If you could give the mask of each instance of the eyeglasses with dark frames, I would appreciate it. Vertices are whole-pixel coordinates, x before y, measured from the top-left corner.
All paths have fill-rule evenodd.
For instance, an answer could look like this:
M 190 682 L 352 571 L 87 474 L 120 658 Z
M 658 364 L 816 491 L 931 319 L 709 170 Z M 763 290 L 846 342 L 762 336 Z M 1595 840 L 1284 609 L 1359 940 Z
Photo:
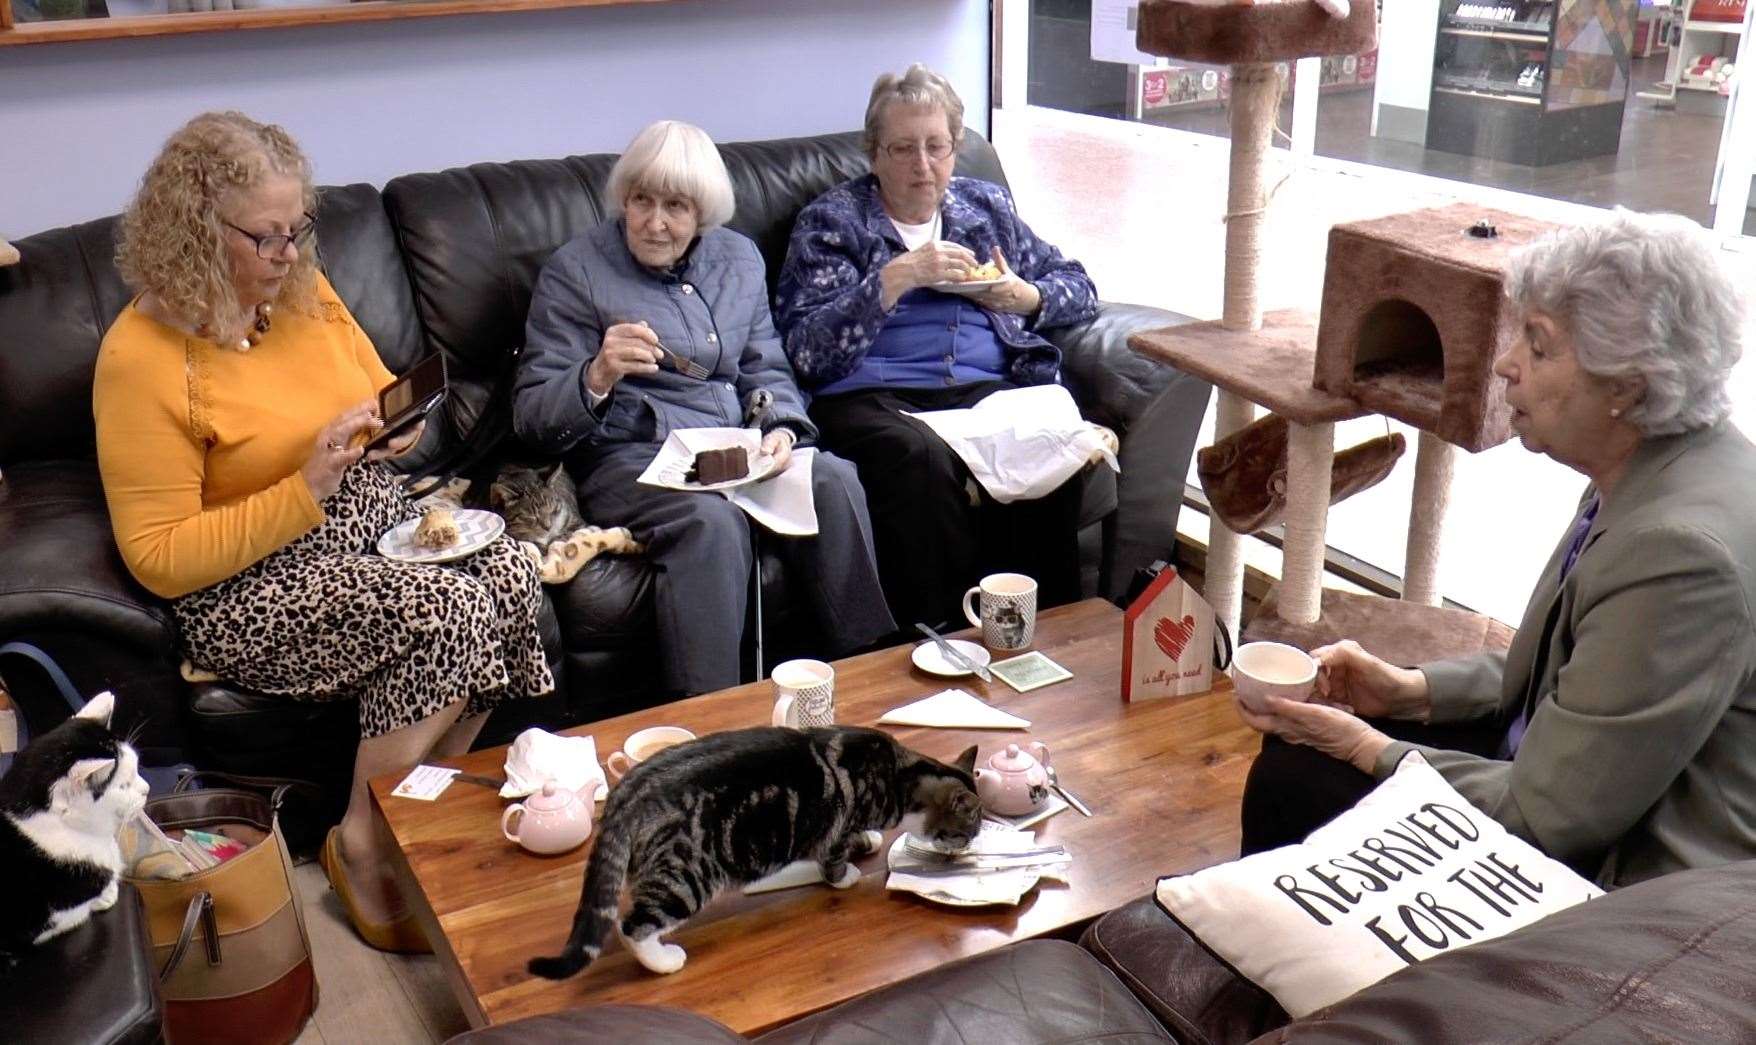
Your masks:
M 309 243 L 315 231 L 317 216 L 307 211 L 303 216 L 307 219 L 305 224 L 287 234 L 257 235 L 221 218 L 222 224 L 252 241 L 259 259 L 272 260 L 282 255 L 289 243 L 302 248 Z
M 886 155 L 894 161 L 905 161 L 924 151 L 929 160 L 935 162 L 942 161 L 955 150 L 955 143 L 947 139 L 933 138 L 924 142 L 896 141 L 881 146 Z

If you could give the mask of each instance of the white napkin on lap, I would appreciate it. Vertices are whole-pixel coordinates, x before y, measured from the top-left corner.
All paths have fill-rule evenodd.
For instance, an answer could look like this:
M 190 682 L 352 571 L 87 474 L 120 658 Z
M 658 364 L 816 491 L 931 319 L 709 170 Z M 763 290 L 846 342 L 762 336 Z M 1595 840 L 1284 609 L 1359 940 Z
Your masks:
M 990 496 L 1001 503 L 1038 498 L 1052 492 L 1100 453 L 1113 470 L 1119 471 L 1117 460 L 1094 425 L 1082 418 L 1067 388 L 1052 384 L 997 391 L 970 408 L 905 413 L 931 428 L 959 456 Z
M 1003 711 L 985 703 L 966 691 L 959 689 L 949 689 L 885 713 L 878 721 L 882 724 L 909 725 L 944 728 L 989 729 L 1029 729 L 1030 721 Z
M 588 736 L 563 737 L 533 726 L 520 734 L 509 748 L 504 767 L 506 781 L 499 792 L 502 798 L 521 798 L 540 791 L 544 782 L 550 780 L 577 793 L 590 794 L 595 800 L 607 796 L 607 779 L 596 758 L 594 737 Z

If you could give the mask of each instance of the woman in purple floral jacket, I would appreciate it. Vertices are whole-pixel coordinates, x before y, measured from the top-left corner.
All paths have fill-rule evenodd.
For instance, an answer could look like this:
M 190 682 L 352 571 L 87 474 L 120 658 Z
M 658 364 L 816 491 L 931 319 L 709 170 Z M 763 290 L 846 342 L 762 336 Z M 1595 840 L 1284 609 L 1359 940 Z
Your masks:
M 797 380 L 813 396 L 809 412 L 824 446 L 856 464 L 869 500 L 880 578 L 897 622 L 958 620 L 960 595 L 985 573 L 1007 569 L 1035 576 L 1044 606 L 1079 597 L 1076 528 L 1081 487 L 1077 476 L 1044 498 L 1001 505 L 986 496 L 957 455 L 933 433 L 901 413 L 971 406 L 996 390 L 1058 381 L 1060 354 L 1038 331 L 1091 319 L 1097 312 L 1096 290 L 1082 266 L 1035 236 L 1018 216 L 1009 193 L 997 184 L 952 175 L 962 134 L 963 104 L 945 79 L 916 63 L 902 77 L 884 74 L 874 86 L 865 119 L 865 145 L 873 173 L 835 187 L 805 208 L 797 220 L 779 282 L 776 316 Z M 939 289 L 971 278 L 985 264 L 1000 274 L 981 289 Z

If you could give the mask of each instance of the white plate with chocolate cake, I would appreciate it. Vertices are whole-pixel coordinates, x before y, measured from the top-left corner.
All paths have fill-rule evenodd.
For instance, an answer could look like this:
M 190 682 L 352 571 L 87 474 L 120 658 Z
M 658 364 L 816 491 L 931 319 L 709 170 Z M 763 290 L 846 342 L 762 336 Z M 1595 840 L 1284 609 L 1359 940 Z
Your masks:
M 377 551 L 386 557 L 407 562 L 428 564 L 446 562 L 467 557 L 484 548 L 504 532 L 505 522 L 497 513 L 474 509 L 450 509 L 438 508 L 406 521 L 384 533 L 377 542 Z
M 767 478 L 775 469 L 776 459 L 772 456 L 735 446 L 698 452 L 693 459 L 674 463 L 660 471 L 658 478 L 662 484 L 677 489 L 695 491 L 714 491 L 731 489 Z M 735 455 L 745 456 L 741 475 Z

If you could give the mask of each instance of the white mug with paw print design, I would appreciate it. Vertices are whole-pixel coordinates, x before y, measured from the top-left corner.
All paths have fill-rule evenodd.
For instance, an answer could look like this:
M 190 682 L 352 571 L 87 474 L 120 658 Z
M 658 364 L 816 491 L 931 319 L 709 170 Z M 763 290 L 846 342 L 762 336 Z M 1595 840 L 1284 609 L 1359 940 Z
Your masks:
M 990 649 L 1000 651 L 1023 650 L 1033 643 L 1037 601 L 1037 583 L 1030 576 L 1014 573 L 996 573 L 983 578 L 978 586 L 968 589 L 963 600 L 963 608 L 969 623 L 982 629 L 983 643 Z M 979 613 L 974 603 L 979 595 Z

